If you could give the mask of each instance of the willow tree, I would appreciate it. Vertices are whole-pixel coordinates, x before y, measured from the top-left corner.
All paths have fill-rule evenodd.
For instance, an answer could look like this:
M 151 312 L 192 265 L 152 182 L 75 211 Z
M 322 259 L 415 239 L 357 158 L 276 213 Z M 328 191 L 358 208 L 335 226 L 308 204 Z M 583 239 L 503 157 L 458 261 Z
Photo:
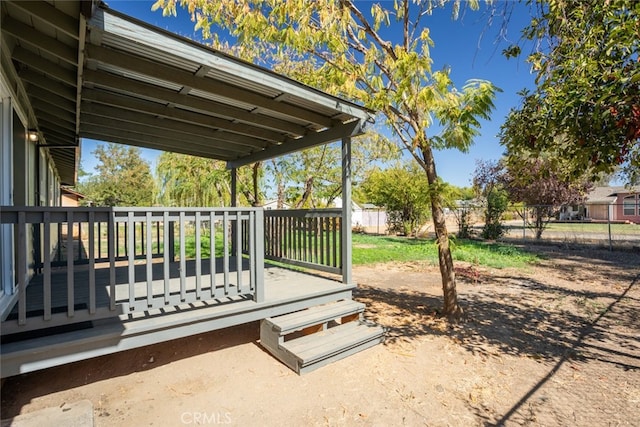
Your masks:
M 158 202 L 165 206 L 188 206 L 192 207 L 215 206 L 228 206 L 230 202 L 230 178 L 224 162 L 210 159 L 169 152 L 164 152 L 159 156 L 156 173 L 159 191 Z
M 396 0 L 392 3 L 360 3 L 369 9 L 361 10 L 353 0 L 282 0 L 158 0 L 153 9 L 162 8 L 165 15 L 176 15 L 178 4 L 186 8 L 205 38 L 218 39 L 212 28 L 221 27 L 233 36 L 240 50 L 258 52 L 253 58 L 267 58 L 267 66 L 294 59 L 305 66 L 307 73 L 293 77 L 333 94 L 356 100 L 381 114 L 402 148 L 408 151 L 425 172 L 429 185 L 433 221 L 437 237 L 444 298 L 443 314 L 454 316 L 463 313 L 457 298 L 455 277 L 433 151 L 452 147 L 466 152 L 478 133 L 480 119 L 488 117 L 496 90 L 491 83 L 478 80 L 470 81 L 460 90 L 456 89 L 447 69 L 433 70 L 429 50 L 433 44 L 424 21 L 438 2 L 414 0 Z M 461 2 L 457 0 L 453 3 L 454 16 L 458 12 Z M 436 133 L 429 131 L 433 124 L 438 124 Z M 465 4 L 478 8 L 477 0 Z M 393 39 L 384 37 L 394 34 Z
M 231 205 L 231 177 L 224 161 L 169 152 L 165 152 L 160 155 L 156 169 L 159 193 L 158 202 L 165 206 L 185 206 L 196 207 L 227 206 Z M 259 162 L 237 169 L 238 191 L 242 198 L 238 201 L 242 205 L 258 206 L 261 202 L 261 182 L 263 173 L 261 167 L 262 163 Z

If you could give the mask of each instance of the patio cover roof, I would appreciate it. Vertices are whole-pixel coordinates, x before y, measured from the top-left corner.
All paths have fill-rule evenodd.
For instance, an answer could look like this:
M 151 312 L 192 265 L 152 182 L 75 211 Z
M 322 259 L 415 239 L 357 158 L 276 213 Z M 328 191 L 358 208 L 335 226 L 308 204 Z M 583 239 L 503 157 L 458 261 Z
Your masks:
M 117 12 L 96 1 L 2 1 L 2 67 L 18 97 L 28 97 L 29 126 L 40 130 L 40 143 L 49 147 L 64 184 L 75 184 L 80 138 L 88 138 L 212 158 L 226 161 L 231 168 L 360 134 L 371 112 L 355 104 L 327 94 L 267 70 Z

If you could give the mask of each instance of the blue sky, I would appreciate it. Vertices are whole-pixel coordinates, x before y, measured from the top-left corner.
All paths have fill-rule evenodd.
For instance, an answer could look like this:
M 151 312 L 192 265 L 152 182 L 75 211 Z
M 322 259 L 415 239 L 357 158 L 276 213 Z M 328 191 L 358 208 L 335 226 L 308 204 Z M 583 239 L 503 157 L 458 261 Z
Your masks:
M 491 27 L 487 28 L 486 6 L 482 3 L 480 12 L 462 11 L 459 19 L 453 22 L 449 8 L 436 10 L 433 15 L 424 18 L 423 24 L 430 28 L 430 33 L 435 45 L 431 50 L 434 70 L 449 65 L 454 83 L 460 89 L 468 79 L 487 79 L 503 90 L 496 98 L 491 120 L 482 122 L 481 135 L 477 137 L 469 152 L 463 154 L 456 150 L 444 150 L 436 153 L 436 163 L 439 175 L 446 181 L 457 186 L 469 186 L 476 161 L 500 158 L 504 150 L 497 137 L 500 127 L 511 108 L 518 106 L 520 101 L 517 91 L 534 87 L 534 78 L 528 65 L 522 60 L 506 60 L 501 53 L 502 49 L 519 39 L 520 31 L 530 20 L 529 10 L 527 6 L 517 3 L 509 20 L 505 37 L 498 37 L 502 21 L 499 17 Z M 199 33 L 195 32 L 187 12 L 179 8 L 177 17 L 163 17 L 161 12 L 150 12 L 153 1 L 107 0 L 108 5 L 114 9 L 165 29 L 196 40 L 201 40 Z M 82 165 L 85 171 L 92 173 L 96 163 L 91 153 L 95 148 L 97 141 L 82 140 Z M 159 151 L 143 149 L 143 156 L 154 167 Z M 371 2 L 358 2 L 360 9 L 367 10 Z

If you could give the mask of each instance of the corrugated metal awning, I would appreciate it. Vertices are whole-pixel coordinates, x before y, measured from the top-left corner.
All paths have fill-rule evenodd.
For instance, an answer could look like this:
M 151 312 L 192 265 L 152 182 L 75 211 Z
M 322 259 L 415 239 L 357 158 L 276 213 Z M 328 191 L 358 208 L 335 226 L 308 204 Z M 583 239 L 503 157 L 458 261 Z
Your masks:
M 224 160 L 234 167 L 360 134 L 371 113 L 356 104 L 334 97 L 267 70 L 127 16 L 95 2 L 43 1 L 10 1 L 2 3 L 3 49 L 7 48 L 19 82 L 30 100 L 32 118 L 47 145 L 60 147 L 51 150 L 64 183 L 73 184 L 78 152 L 68 147 L 78 145 L 79 138 L 88 138 Z

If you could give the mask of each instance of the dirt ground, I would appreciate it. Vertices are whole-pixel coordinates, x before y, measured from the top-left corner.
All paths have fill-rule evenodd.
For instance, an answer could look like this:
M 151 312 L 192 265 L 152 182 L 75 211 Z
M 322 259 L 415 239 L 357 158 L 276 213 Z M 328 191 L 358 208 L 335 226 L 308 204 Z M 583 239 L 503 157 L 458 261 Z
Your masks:
M 640 426 L 640 254 L 631 252 L 584 251 L 549 247 L 536 249 L 546 257 L 539 265 L 525 269 L 486 269 L 458 263 L 458 293 L 468 315 L 465 321 L 451 326 L 434 313 L 442 301 L 437 267 L 419 264 L 387 264 L 353 269 L 359 287 L 355 297 L 368 304 L 367 317 L 389 328 L 386 343 L 302 376 L 295 374 L 259 347 L 257 323 L 249 324 L 7 379 L 2 388 L 2 418 L 86 399 L 93 402 L 97 426 L 155 425 L 160 426 L 216 424 L 292 426 L 327 425 L 397 425 L 462 426 L 487 425 L 600 426 Z

